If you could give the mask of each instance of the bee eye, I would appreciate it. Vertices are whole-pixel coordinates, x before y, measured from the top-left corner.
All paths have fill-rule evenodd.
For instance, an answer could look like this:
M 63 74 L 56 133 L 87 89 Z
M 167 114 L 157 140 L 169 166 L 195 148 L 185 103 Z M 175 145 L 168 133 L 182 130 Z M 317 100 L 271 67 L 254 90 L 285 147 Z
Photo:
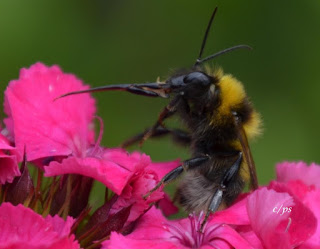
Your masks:
M 211 82 L 211 80 L 209 76 L 201 72 L 193 72 L 184 77 L 183 81 L 187 84 L 199 84 L 204 86 L 208 86 Z

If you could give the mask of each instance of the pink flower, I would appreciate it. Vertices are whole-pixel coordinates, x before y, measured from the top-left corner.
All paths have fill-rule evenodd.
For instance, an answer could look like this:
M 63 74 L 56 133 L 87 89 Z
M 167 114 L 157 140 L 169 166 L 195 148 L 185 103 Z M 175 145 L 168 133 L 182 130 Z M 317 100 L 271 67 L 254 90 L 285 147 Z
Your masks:
M 136 152 L 129 154 L 125 151 L 121 149 L 103 149 L 100 154 L 100 158 L 87 157 L 83 159 L 81 158 L 70 157 L 62 161 L 62 163 L 55 162 L 51 162 L 49 166 L 45 167 L 46 176 L 66 174 L 79 174 L 94 178 L 100 181 L 119 196 L 117 200 L 113 205 L 110 213 L 113 214 L 125 207 L 133 205 L 127 222 L 131 222 L 140 216 L 148 208 L 150 204 L 163 198 L 163 193 L 161 189 L 156 190 L 147 200 L 142 199 L 144 195 L 153 188 L 162 177 L 171 170 L 179 165 L 179 161 L 164 163 L 152 163 L 149 156 Z
M 275 185 L 279 189 L 284 188 L 284 185 L 290 189 L 291 194 L 301 201 L 304 205 L 308 207 L 315 217 L 317 221 L 316 230 L 310 238 L 301 245 L 301 248 L 320 248 L 320 186 L 319 182 L 320 176 L 320 166 L 314 163 L 309 166 L 303 162 L 293 163 L 285 162 L 279 164 L 276 166 L 277 176 L 277 181 L 281 183 L 277 183 L 273 182 L 271 184 Z M 310 220 L 307 220 L 308 223 L 311 224 Z
M 75 239 L 75 236 L 70 234 L 71 227 L 74 222 L 72 218 L 68 217 L 66 221 L 57 216 L 52 217 L 50 216 L 44 218 L 30 209 L 21 205 L 15 206 L 9 203 L 2 203 L 0 207 L 0 248 L 7 249 L 11 248 L 20 249 L 57 249 L 55 248 L 64 249 L 75 249 L 80 248 L 78 243 Z
M 160 200 L 164 197 L 164 193 L 161 188 L 155 191 L 145 200 L 143 197 L 146 194 L 153 188 L 164 175 L 173 169 L 179 166 L 179 160 L 171 162 L 165 163 L 152 163 L 149 157 L 143 154 L 142 155 L 136 152 L 131 154 L 131 158 L 137 160 L 133 165 L 135 167 L 130 167 L 133 174 L 126 186 L 119 197 L 112 207 L 111 213 L 114 213 L 125 207 L 132 205 L 131 211 L 129 216 L 127 222 L 131 222 L 137 219 L 143 212 L 149 208 L 150 204 L 156 202 Z M 124 165 L 122 161 L 124 157 L 123 152 L 114 150 L 111 157 L 114 161 Z
M 59 96 L 70 91 L 87 89 L 89 86 L 84 86 L 82 82 L 73 75 L 63 73 L 58 66 L 47 67 L 41 63 L 36 63 L 28 69 L 21 69 L 19 79 L 10 82 L 5 92 L 5 103 L 4 101 L 5 113 L 9 116 L 4 121 L 21 156 L 26 145 L 27 161 L 32 161 L 36 159 L 55 156 L 63 156 L 74 155 L 81 156 L 85 153 L 93 139 L 93 133 L 90 126 L 92 122 L 95 111 L 95 100 L 87 94 L 76 95 L 71 98 L 65 98 L 54 101 Z
M 20 176 L 20 171 L 18 165 L 16 154 L 16 149 L 13 147 L 9 145 L 9 142 L 5 136 L 3 136 L 0 132 L 0 184 L 4 184 L 7 182 L 11 183 L 16 176 Z
M 10 82 L 5 93 L 5 111 L 9 117 L 4 120 L 17 148 L 21 155 L 25 145 L 26 147 L 27 160 L 32 161 L 43 158 L 52 158 L 51 160 L 56 156 L 60 156 L 68 157 L 61 162 L 53 161 L 51 165 L 53 168 L 47 167 L 47 176 L 69 173 L 77 173 L 90 176 L 97 176 L 96 179 L 101 181 L 108 187 L 116 193 L 120 194 L 127 181 L 131 176 L 131 172 L 104 158 L 104 149 L 100 148 L 98 144 L 93 145 L 93 136 L 92 123 L 95 111 L 95 100 L 88 94 L 82 94 L 60 99 L 53 101 L 59 96 L 70 91 L 87 89 L 89 86 L 84 86 L 82 82 L 73 75 L 63 73 L 58 66 L 48 67 L 40 63 L 36 63 L 28 69 L 22 69 L 20 73 L 20 78 Z M 119 177 L 115 178 L 109 177 L 113 174 Z
M 203 233 L 199 233 L 202 219 L 202 215 L 199 217 L 192 215 L 187 218 L 176 221 L 170 221 L 165 219 L 162 215 L 160 211 L 153 207 L 139 220 L 139 221 L 133 232 L 125 237 L 116 233 L 112 233 L 111 236 L 110 241 L 105 241 L 102 248 L 106 249 L 135 248 L 204 248 L 235 248 L 239 249 L 244 248 L 250 248 L 250 244 L 245 240 L 233 229 L 229 225 L 209 221 L 204 229 Z
M 164 174 L 178 166 L 178 162 L 158 164 L 153 164 L 148 156 L 138 153 L 129 154 L 122 149 L 106 149 L 99 146 L 102 136 L 103 124 L 101 119 L 100 135 L 94 145 L 92 123 L 95 110 L 94 100 L 87 94 L 82 94 L 60 99 L 55 99 L 64 93 L 72 91 L 87 89 L 75 76 L 63 73 L 58 66 L 47 67 L 39 62 L 28 69 L 22 69 L 18 80 L 11 81 L 5 93 L 5 111 L 8 116 L 5 122 L 12 138 L 21 155 L 22 149 L 26 146 L 27 160 L 38 164 L 45 172 L 46 177 L 68 174 L 78 174 L 98 180 L 119 196 L 113 205 L 109 215 L 113 215 L 126 207 L 130 207 L 130 213 L 127 223 L 135 220 L 148 209 L 150 204 L 163 198 L 163 193 L 161 189 L 157 190 L 146 200 L 141 197 L 152 189 Z M 53 204 L 58 205 L 60 199 L 56 197 Z M 62 193 L 60 198 L 64 198 Z
M 265 249 L 266 248 L 277 248 L 281 249 L 290 248 L 295 248 L 311 237 L 315 230 L 317 222 L 314 216 L 307 206 L 303 205 L 298 199 L 288 193 L 288 189 L 286 192 L 277 192 L 277 190 L 272 189 L 262 188 L 248 196 L 247 207 L 248 214 L 251 224 L 252 229 L 260 239 Z
M 214 215 L 212 220 L 216 222 L 222 222 L 235 225 L 235 230 L 246 239 L 255 248 L 318 248 L 320 245 L 320 232 L 319 228 L 320 216 L 320 203 L 319 190 L 312 184 L 308 186 L 304 182 L 310 182 L 310 176 L 317 175 L 319 171 L 317 164 L 312 168 L 305 168 L 306 172 L 313 169 L 315 170 L 311 173 L 297 175 L 296 171 L 301 171 L 301 164 L 288 163 L 277 165 L 277 173 L 281 175 L 281 179 L 288 179 L 284 182 L 272 181 L 269 186 L 261 188 L 249 194 L 244 194 L 228 209 L 218 212 Z M 291 170 L 278 168 L 285 167 L 289 167 L 290 164 Z M 285 174 L 292 174 L 289 176 Z

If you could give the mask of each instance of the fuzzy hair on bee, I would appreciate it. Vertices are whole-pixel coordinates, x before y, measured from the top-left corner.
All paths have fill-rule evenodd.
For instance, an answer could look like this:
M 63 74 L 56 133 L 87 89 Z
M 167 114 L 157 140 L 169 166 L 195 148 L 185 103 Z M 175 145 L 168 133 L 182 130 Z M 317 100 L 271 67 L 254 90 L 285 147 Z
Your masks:
M 169 102 L 160 113 L 157 120 L 153 126 L 125 141 L 122 146 L 127 147 L 138 142 L 142 143 L 149 138 L 161 137 L 168 135 L 172 136 L 173 140 L 190 148 L 192 157 L 182 162 L 181 165 L 164 176 L 159 183 L 143 197 L 146 198 L 163 184 L 168 183 L 185 173 L 176 191 L 175 198 L 188 212 L 195 212 L 206 211 L 206 215 L 202 224 L 201 231 L 210 214 L 231 205 L 243 189 L 246 183 L 250 183 L 250 188 L 255 190 L 258 186 L 255 165 L 251 153 L 248 141 L 261 133 L 261 119 L 259 114 L 254 108 L 246 94 L 243 84 L 231 75 L 223 73 L 222 69 L 213 69 L 209 66 L 202 66 L 205 62 L 211 60 L 220 55 L 237 49 L 252 49 L 246 45 L 239 45 L 225 49 L 202 59 L 202 55 L 207 39 L 209 31 L 217 10 L 216 7 L 211 16 L 202 43 L 199 55 L 194 65 L 191 69 L 174 74 L 165 81 L 139 84 L 130 84 L 109 85 L 86 90 L 67 93 L 59 98 L 75 94 L 103 91 L 126 91 L 134 94 L 151 97 L 171 98 Z M 173 116 L 178 116 L 188 130 L 167 128 L 163 121 Z

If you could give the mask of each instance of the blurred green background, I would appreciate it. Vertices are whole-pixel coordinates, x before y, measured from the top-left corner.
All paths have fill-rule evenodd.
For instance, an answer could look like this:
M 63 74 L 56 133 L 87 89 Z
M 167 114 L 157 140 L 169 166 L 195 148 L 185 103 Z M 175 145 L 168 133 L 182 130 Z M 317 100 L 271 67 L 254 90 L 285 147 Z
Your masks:
M 274 165 L 284 160 L 299 160 L 320 162 L 319 145 L 320 109 L 319 111 L 320 81 L 319 67 L 320 63 L 320 1 L 253 1 L 188 1 L 157 0 L 114 1 L 100 0 L 82 1 L 0 0 L 0 86 L 2 92 L 10 80 L 18 78 L 19 69 L 40 61 L 48 65 L 59 64 L 64 71 L 73 73 L 92 86 L 121 83 L 153 82 L 159 75 L 163 80 L 173 69 L 192 66 L 196 58 L 208 20 L 215 6 L 219 7 L 204 54 L 208 55 L 227 47 L 239 44 L 247 44 L 253 47 L 253 51 L 237 51 L 217 58 L 212 64 L 223 66 L 225 72 L 232 74 L 243 82 L 256 108 L 261 112 L 264 122 L 264 135 L 251 145 L 257 166 L 260 183 L 266 183 L 274 177 Z M 167 100 L 141 97 L 119 92 L 93 94 L 98 100 L 98 114 L 103 118 L 105 127 L 103 145 L 111 147 L 119 145 L 123 140 L 153 124 L 161 108 L 166 105 Z M 142 149 L 155 160 L 188 159 L 188 150 L 173 145 L 170 139 L 147 141 Z M 168 125 L 178 125 L 175 119 Z

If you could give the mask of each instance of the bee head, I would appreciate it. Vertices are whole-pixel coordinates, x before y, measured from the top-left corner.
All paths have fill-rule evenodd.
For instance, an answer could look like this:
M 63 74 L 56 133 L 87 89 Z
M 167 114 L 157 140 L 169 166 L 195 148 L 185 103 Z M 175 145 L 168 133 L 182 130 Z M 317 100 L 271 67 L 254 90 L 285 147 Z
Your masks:
M 217 80 L 213 77 L 204 72 L 199 70 L 200 71 L 191 71 L 191 72 L 169 78 L 166 83 L 169 84 L 174 94 L 183 96 L 189 100 L 199 100 L 205 98 L 210 90 L 214 90 Z

